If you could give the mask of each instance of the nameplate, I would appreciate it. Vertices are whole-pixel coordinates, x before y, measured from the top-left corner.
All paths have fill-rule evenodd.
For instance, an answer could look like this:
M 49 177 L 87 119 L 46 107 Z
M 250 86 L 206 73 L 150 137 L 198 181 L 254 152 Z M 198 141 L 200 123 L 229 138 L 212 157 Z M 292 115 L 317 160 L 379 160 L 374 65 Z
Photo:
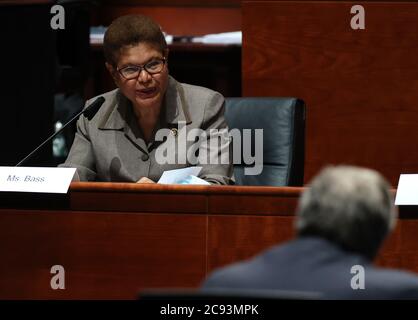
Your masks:
M 418 174 L 401 174 L 400 176 L 395 199 L 395 205 L 418 205 Z
M 36 167 L 0 167 L 0 191 L 17 192 L 57 193 L 66 193 L 68 189 L 76 170 L 75 168 Z

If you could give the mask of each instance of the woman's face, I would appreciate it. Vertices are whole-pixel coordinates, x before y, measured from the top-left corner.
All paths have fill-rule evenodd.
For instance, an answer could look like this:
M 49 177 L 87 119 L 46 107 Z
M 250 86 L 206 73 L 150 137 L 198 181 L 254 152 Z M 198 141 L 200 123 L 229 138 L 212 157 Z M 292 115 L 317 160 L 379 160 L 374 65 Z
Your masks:
M 125 96 L 136 106 L 142 108 L 153 108 L 161 105 L 165 93 L 167 88 L 168 80 L 168 70 L 166 62 L 160 72 L 152 74 L 142 68 L 137 76 L 131 79 L 131 76 L 125 77 L 120 73 L 135 74 L 135 66 L 145 67 L 145 64 L 152 73 L 155 65 L 165 58 L 163 54 L 148 43 L 139 43 L 138 45 L 125 47 L 121 49 L 117 63 L 117 69 L 107 63 L 107 68 L 111 73 L 117 85 Z M 127 72 L 122 72 L 125 67 Z

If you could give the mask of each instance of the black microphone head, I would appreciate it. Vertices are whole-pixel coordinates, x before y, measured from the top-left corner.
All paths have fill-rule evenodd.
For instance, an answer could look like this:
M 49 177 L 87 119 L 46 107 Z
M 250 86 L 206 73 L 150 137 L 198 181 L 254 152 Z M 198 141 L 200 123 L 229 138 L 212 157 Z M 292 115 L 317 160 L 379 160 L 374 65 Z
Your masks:
M 85 109 L 83 113 L 88 120 L 91 120 L 96 114 L 100 108 L 103 103 L 105 102 L 105 98 L 101 96 L 100 96 L 91 104 L 86 108 Z

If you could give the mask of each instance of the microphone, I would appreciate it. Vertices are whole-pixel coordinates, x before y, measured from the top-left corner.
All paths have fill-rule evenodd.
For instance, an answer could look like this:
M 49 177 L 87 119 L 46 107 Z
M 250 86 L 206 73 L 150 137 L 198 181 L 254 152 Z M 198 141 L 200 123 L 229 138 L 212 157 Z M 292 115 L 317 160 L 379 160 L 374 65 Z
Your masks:
M 83 113 L 87 117 L 89 121 L 93 118 L 100 108 L 103 103 L 105 102 L 105 98 L 101 96 L 100 96 L 91 104 L 80 113 Z M 75 116 L 76 118 L 77 116 L 78 118 L 79 114 Z M 69 123 L 73 120 L 72 118 Z M 65 127 L 67 124 L 64 126 Z
M 92 103 L 90 105 L 79 112 L 56 132 L 50 136 L 45 140 L 35 149 L 24 158 L 18 163 L 14 167 L 19 167 L 20 166 L 28 160 L 40 149 L 57 135 L 61 133 L 67 126 L 71 124 L 82 114 L 86 116 L 88 120 L 91 120 L 95 115 L 98 111 L 103 103 L 105 102 L 105 98 L 101 96 L 100 96 Z

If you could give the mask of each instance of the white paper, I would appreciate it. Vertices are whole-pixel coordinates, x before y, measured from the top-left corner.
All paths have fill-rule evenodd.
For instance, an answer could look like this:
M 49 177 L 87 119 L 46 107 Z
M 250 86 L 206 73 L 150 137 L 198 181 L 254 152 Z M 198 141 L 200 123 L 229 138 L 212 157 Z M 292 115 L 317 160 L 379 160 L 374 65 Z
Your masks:
M 57 193 L 67 193 L 69 186 L 76 171 L 76 168 L 37 167 L 0 167 L 0 191 L 17 192 Z
M 202 43 L 209 44 L 234 44 L 241 45 L 242 43 L 242 33 L 241 31 L 238 31 L 234 32 L 229 32 L 214 34 L 210 34 L 199 37 L 192 38 L 192 42 Z
M 193 175 L 189 175 L 189 176 L 182 180 L 177 183 L 181 184 L 198 185 L 210 185 L 210 183 L 200 178 Z
M 200 172 L 202 168 L 203 167 L 199 167 L 193 166 L 194 167 L 190 167 L 179 169 L 169 170 L 164 172 L 158 182 L 160 184 L 188 184 L 187 181 L 190 180 L 189 176 L 197 176 Z
M 401 174 L 400 176 L 395 199 L 395 205 L 418 205 L 418 174 Z

